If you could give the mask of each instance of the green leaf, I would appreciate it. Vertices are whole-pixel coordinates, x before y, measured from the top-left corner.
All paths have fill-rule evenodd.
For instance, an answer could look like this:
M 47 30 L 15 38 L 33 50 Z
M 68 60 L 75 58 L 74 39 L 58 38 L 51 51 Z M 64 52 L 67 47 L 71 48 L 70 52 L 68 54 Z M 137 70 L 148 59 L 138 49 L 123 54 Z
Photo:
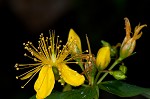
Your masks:
M 53 92 L 46 98 L 44 99 L 92 99 L 97 95 L 96 86 L 94 87 L 95 86 L 91 87 L 82 87 L 78 89 L 73 89 L 69 91 L 61 92 L 56 92 L 58 91 Z M 35 96 L 35 95 L 30 98 L 31 99 L 36 99 Z
M 104 90 L 108 92 L 116 95 L 122 97 L 130 97 L 139 95 L 143 95 L 144 97 L 144 92 L 145 93 L 147 93 L 150 92 L 150 90 L 150 88 L 145 88 L 138 86 L 129 84 L 121 81 L 115 80 L 113 81 L 107 81 L 103 82 L 98 85 L 100 89 Z M 146 94 L 145 94 L 145 97 L 147 95 L 147 97 L 148 97 L 148 94 L 147 94 Z M 150 93 L 149 94 L 149 95 L 150 97 Z
M 149 91 L 146 92 L 141 94 L 141 95 L 147 97 L 145 98 L 150 99 L 150 88 Z

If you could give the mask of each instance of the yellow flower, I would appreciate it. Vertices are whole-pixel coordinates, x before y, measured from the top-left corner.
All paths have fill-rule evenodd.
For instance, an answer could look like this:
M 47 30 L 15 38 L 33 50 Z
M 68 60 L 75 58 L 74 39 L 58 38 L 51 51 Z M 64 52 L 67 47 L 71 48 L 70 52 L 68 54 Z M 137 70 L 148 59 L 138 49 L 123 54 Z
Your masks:
M 96 60 L 96 64 L 98 67 L 98 69 L 102 70 L 106 68 L 110 62 L 111 61 L 110 52 L 110 47 L 109 46 L 105 46 L 101 48 L 100 48 L 97 54 Z
M 121 46 L 120 53 L 120 58 L 124 59 L 125 58 L 131 55 L 133 52 L 136 45 L 136 40 L 140 38 L 142 36 L 142 32 L 139 31 L 144 27 L 147 26 L 146 24 L 142 25 L 139 24 L 139 25 L 135 27 L 133 37 L 130 36 L 131 30 L 130 22 L 129 22 L 128 18 L 123 18 L 125 19 L 125 23 L 126 35 Z
M 37 63 L 29 64 L 16 64 L 16 66 L 15 66 L 17 70 L 31 67 L 34 68 L 30 70 L 19 76 L 16 77 L 19 78 L 22 80 L 29 78 L 29 79 L 25 85 L 23 87 L 33 78 L 33 76 L 39 72 L 38 78 L 37 79 L 34 85 L 34 88 L 37 93 L 36 96 L 37 99 L 43 99 L 47 97 L 51 93 L 53 88 L 54 88 L 55 80 L 54 72 L 52 68 L 53 67 L 57 68 L 59 72 L 60 78 L 61 79 L 62 79 L 67 83 L 73 86 L 78 86 L 82 84 L 83 84 L 85 79 L 83 75 L 81 75 L 76 71 L 73 70 L 67 66 L 67 63 L 73 63 L 66 60 L 65 60 L 70 53 L 72 49 L 71 50 L 69 46 L 72 46 L 73 42 L 72 44 L 73 41 L 69 41 L 63 46 L 62 50 L 60 50 L 61 46 L 60 43 L 62 42 L 58 40 L 58 35 L 56 40 L 55 39 L 55 34 L 53 33 L 51 33 L 49 39 L 48 37 L 44 38 L 43 34 L 40 35 L 39 45 L 38 48 L 35 48 L 33 44 L 30 42 L 29 42 L 26 44 L 24 44 L 26 49 L 30 52 L 32 56 L 28 56 L 26 53 L 25 56 L 27 56 L 32 59 Z M 54 42 L 56 41 L 56 43 Z

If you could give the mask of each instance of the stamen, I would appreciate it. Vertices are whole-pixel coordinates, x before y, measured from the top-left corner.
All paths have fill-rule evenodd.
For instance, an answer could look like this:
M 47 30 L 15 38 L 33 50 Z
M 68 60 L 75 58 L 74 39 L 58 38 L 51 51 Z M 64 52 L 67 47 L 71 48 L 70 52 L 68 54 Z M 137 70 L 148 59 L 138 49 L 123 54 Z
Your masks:
M 35 70 L 42 67 L 42 65 L 39 66 L 34 68 L 16 77 L 18 77 L 19 78 Z
M 82 75 L 89 72 L 90 69 L 91 71 L 92 65 L 89 65 L 92 63 L 86 62 L 85 65 L 85 70 L 80 74 Z M 86 65 L 86 63 L 87 63 L 87 64 Z
M 48 48 L 45 40 L 43 36 L 40 40 L 39 47 L 41 53 L 44 57 L 49 58 Z
M 77 64 L 80 62 L 66 62 L 66 64 L 74 63 Z
M 18 66 L 16 69 L 17 70 L 19 70 Z
M 33 45 L 33 44 L 28 42 L 28 44 L 25 44 L 25 47 L 31 54 L 32 55 L 39 59 L 40 60 L 44 60 L 43 55 L 41 55 L 41 54 Z M 30 44 L 30 45 L 29 46 L 29 44 Z
M 31 80 L 40 70 L 42 68 L 38 68 L 40 69 L 36 71 L 30 78 L 23 86 L 20 87 L 23 88 L 31 81 Z
M 14 67 L 17 68 L 19 64 L 17 62 Z
M 91 50 L 89 40 L 87 35 L 86 33 L 86 38 L 88 47 L 89 51 L 88 49 L 90 56 L 91 54 Z
M 19 64 L 17 62 L 15 66 L 14 66 L 16 69 L 17 70 L 29 68 L 42 65 L 42 63 L 38 63 L 30 64 Z

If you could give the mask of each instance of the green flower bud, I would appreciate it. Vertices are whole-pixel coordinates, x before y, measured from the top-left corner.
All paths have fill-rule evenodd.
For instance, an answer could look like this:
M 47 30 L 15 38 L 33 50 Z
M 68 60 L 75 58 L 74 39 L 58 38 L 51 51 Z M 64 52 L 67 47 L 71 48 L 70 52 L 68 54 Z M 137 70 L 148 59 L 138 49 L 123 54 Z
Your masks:
M 113 57 L 117 55 L 118 51 L 116 47 L 112 46 L 110 52 L 111 50 L 111 56 Z
M 116 56 L 118 52 L 117 47 L 121 45 L 119 42 L 116 46 L 112 46 L 107 42 L 103 40 L 101 40 L 101 44 L 102 42 L 103 46 L 107 46 L 110 47 L 110 56 L 112 57 Z
M 127 71 L 127 67 L 123 65 L 122 64 L 119 68 L 119 70 L 123 72 L 125 75 Z
M 126 76 L 122 71 L 118 70 L 116 71 L 114 71 L 110 72 L 110 76 L 111 74 L 115 79 L 120 80 L 122 80 L 126 78 Z
M 111 47 L 109 46 L 111 45 L 107 42 L 103 40 L 101 40 L 102 45 L 105 46 Z

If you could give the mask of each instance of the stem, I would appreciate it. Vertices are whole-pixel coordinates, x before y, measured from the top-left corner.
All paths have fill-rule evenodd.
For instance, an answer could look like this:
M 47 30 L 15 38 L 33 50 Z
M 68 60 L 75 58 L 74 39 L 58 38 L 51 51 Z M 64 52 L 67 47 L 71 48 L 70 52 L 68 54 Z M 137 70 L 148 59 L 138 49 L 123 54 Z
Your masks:
M 112 70 L 116 65 L 122 61 L 122 58 L 118 58 L 111 66 L 108 70 Z M 98 85 L 101 81 L 102 82 L 103 79 L 107 76 L 109 72 L 108 72 L 104 73 L 104 74 L 99 80 L 97 83 Z
M 80 85 L 84 87 L 89 87 L 89 85 L 84 84 Z
M 83 71 L 84 71 L 84 67 L 83 67 L 82 63 L 79 63 L 79 65 L 82 70 Z
M 95 84 L 96 83 L 101 73 L 100 70 L 96 76 L 95 80 Z
M 97 96 L 96 95 L 95 99 L 99 99 L 99 88 L 100 87 L 96 86 Z

